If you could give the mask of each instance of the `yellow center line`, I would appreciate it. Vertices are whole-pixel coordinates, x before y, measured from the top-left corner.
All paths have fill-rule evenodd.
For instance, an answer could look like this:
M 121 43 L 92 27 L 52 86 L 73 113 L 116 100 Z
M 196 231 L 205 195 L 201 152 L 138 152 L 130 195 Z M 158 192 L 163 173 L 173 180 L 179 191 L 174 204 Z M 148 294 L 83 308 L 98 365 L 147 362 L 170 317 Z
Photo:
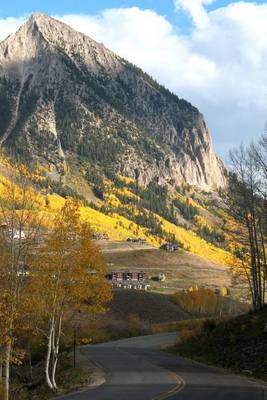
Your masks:
M 186 384 L 182 377 L 177 374 L 173 372 L 169 372 L 169 374 L 173 376 L 176 382 L 177 383 L 175 387 L 168 391 L 160 395 L 153 398 L 152 400 L 163 400 L 167 399 L 175 394 L 179 393 L 185 386 Z

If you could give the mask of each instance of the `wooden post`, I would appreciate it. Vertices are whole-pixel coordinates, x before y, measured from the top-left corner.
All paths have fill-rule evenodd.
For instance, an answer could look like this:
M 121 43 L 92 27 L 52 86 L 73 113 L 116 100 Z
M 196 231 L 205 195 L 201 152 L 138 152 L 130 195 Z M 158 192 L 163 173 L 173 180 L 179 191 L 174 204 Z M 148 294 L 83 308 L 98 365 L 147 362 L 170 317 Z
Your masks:
M 76 327 L 74 327 L 73 342 L 73 367 L 76 368 Z

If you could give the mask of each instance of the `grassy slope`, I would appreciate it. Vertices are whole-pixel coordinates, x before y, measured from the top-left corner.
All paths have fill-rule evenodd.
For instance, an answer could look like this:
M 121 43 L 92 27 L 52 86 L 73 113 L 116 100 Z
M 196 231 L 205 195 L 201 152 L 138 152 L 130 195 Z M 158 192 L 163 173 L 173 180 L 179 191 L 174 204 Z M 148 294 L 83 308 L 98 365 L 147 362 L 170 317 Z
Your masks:
M 110 314 L 116 318 L 121 319 L 126 319 L 132 314 L 138 315 L 141 320 L 153 323 L 162 323 L 181 320 L 190 318 L 190 314 L 181 309 L 180 307 L 171 301 L 169 296 L 156 293 L 151 293 L 142 291 L 124 290 L 114 291 L 114 296 L 110 306 Z
M 228 321 L 219 323 L 214 329 L 208 327 L 203 329 L 202 333 L 193 338 L 176 345 L 174 351 L 179 354 L 200 361 L 216 365 L 238 372 L 249 373 L 256 377 L 267 380 L 267 332 L 264 333 L 264 327 L 267 320 L 267 307 L 259 312 L 245 314 Z
M 166 276 L 166 282 L 160 283 L 153 279 L 149 282 L 152 288 L 156 290 L 172 292 L 178 289 L 194 286 L 221 287 L 232 287 L 232 282 L 231 275 L 228 267 L 217 265 L 203 258 L 182 250 L 172 253 L 167 252 L 153 248 L 143 249 L 138 247 L 138 245 L 132 245 L 131 249 L 127 243 L 120 243 L 118 248 L 118 242 L 108 242 L 102 244 L 102 249 L 105 257 L 109 265 L 109 269 L 119 270 L 144 271 L 152 278 L 158 276 L 159 272 L 164 272 Z

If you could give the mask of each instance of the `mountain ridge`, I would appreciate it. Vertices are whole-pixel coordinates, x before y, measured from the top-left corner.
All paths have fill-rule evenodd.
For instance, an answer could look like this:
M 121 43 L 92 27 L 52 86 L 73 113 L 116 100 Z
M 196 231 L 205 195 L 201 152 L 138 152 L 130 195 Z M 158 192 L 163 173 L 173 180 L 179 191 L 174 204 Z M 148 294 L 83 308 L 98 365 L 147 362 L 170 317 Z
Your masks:
M 9 149 L 11 153 L 17 153 L 28 160 L 51 166 L 63 176 L 68 158 L 80 157 L 88 161 L 88 168 L 111 169 L 135 179 L 141 184 L 145 186 L 154 180 L 161 184 L 175 185 L 184 181 L 208 189 L 226 185 L 225 168 L 222 162 L 213 151 L 211 140 L 203 115 L 191 104 L 173 94 L 155 81 L 140 69 L 125 60 L 92 39 L 72 29 L 65 24 L 43 14 L 34 14 L 17 32 L 11 35 L 0 44 L 0 97 L 2 101 L 1 115 L 5 111 L 6 116 L 0 125 L 0 143 Z

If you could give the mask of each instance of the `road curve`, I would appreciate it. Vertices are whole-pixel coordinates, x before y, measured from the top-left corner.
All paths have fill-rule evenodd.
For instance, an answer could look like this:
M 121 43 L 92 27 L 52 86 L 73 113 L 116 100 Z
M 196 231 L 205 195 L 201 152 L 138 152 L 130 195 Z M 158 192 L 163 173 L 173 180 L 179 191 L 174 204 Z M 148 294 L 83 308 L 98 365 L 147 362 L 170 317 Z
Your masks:
M 267 400 L 267 394 L 266 387 L 245 378 L 227 373 L 219 369 L 198 364 L 187 360 L 158 350 L 161 345 L 170 344 L 175 341 L 176 333 L 169 333 L 133 338 L 97 345 L 83 347 L 81 351 L 88 359 L 92 360 L 106 372 L 106 383 L 96 388 L 60 397 L 61 400 L 163 400 L 167 399 L 192 400 Z

